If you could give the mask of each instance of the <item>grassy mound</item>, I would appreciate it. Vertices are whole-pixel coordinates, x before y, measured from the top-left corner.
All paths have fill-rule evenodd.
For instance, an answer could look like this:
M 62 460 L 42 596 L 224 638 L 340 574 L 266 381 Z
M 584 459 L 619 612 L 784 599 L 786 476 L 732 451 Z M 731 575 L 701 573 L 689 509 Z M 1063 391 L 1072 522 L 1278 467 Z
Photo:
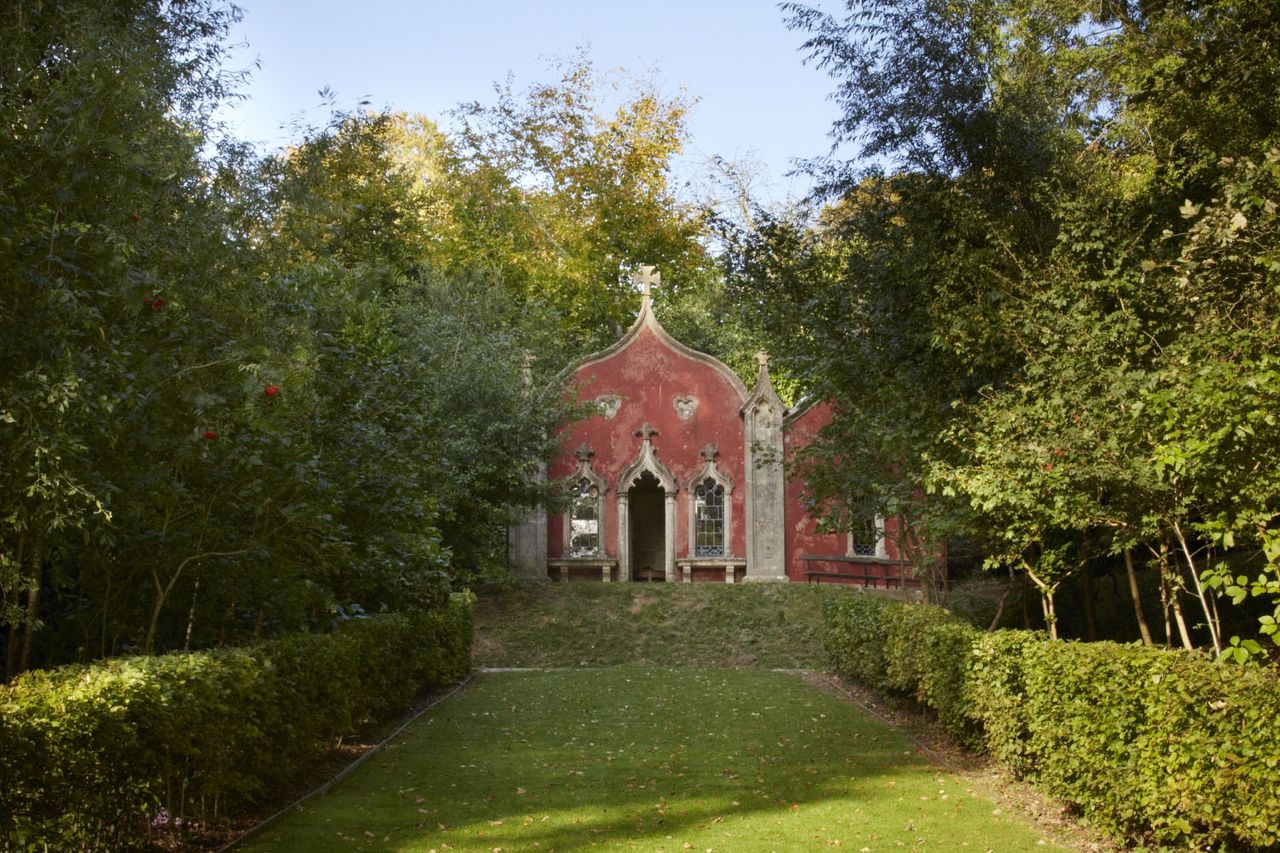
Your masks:
M 551 583 L 521 586 L 502 593 L 482 595 L 477 607 L 473 664 L 478 667 L 560 667 L 638 665 L 709 667 L 819 668 L 828 666 L 822 647 L 823 601 L 859 594 L 847 588 L 796 584 L 719 584 Z

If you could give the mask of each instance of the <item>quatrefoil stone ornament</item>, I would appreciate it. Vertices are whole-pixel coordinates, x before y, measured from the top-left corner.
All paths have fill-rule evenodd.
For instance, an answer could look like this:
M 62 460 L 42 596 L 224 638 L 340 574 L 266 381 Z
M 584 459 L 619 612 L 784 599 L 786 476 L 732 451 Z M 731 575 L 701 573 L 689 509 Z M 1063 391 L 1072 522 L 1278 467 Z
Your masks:
M 673 406 L 678 416 L 683 420 L 688 420 L 692 417 L 698 408 L 699 402 L 697 398 L 690 394 L 684 394 L 678 396 L 673 399 Z

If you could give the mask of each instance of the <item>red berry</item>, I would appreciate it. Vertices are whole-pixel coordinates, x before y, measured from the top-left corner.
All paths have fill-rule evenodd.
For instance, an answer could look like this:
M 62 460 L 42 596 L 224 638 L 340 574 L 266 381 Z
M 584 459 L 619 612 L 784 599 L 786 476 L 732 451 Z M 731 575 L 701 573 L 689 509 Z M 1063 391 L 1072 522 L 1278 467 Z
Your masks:
M 140 215 L 135 212 L 130 214 L 130 220 L 135 223 L 140 221 Z
M 268 385 L 264 388 L 264 392 L 267 397 L 272 398 L 276 397 L 279 393 L 280 389 L 274 385 Z
M 218 436 L 216 432 L 211 430 L 206 430 L 202 435 L 203 440 L 207 441 L 211 441 L 216 440 Z

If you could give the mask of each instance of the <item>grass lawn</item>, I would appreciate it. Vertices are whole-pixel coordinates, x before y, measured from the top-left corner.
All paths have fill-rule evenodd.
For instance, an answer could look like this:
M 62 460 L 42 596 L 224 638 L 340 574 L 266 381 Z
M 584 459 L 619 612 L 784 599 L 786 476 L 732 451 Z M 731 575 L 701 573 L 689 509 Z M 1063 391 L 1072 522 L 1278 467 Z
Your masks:
M 849 589 L 833 585 L 777 584 L 551 583 L 523 585 L 505 593 L 481 595 L 478 605 L 473 663 L 479 667 L 611 666 L 633 664 L 690 667 L 824 668 L 828 664 L 822 649 L 822 602 L 832 597 L 856 594 Z
M 330 793 L 311 802 L 252 841 L 252 850 L 561 851 L 592 848 L 647 851 L 786 851 L 843 848 L 856 851 L 939 850 L 1011 851 L 1059 849 L 1029 824 L 1001 813 L 967 783 L 921 759 L 908 738 L 838 697 L 821 692 L 788 674 L 759 670 L 621 668 L 483 675 L 415 723 L 393 744 Z

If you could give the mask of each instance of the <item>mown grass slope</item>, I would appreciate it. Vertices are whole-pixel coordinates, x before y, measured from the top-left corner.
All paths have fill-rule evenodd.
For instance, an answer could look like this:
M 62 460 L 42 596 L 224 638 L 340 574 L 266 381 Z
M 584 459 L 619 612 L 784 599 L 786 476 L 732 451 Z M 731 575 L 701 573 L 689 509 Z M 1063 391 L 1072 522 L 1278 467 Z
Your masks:
M 846 587 L 793 584 L 724 584 L 550 583 L 520 586 L 508 591 L 481 595 L 477 609 L 473 662 L 476 667 L 560 667 L 638 665 L 707 667 L 825 668 L 821 637 L 823 601 L 831 597 L 860 594 Z
M 672 853 L 690 850 L 729 853 L 783 853 L 841 848 L 853 851 L 1061 851 L 1049 836 L 1015 815 L 1005 813 L 965 779 L 931 765 L 919 755 L 906 736 L 839 697 L 817 691 L 794 676 L 768 671 L 619 667 L 601 670 L 485 674 L 413 725 L 402 736 L 330 793 L 303 805 L 253 841 L 251 850 L 355 850 L 538 853 L 588 849 Z

